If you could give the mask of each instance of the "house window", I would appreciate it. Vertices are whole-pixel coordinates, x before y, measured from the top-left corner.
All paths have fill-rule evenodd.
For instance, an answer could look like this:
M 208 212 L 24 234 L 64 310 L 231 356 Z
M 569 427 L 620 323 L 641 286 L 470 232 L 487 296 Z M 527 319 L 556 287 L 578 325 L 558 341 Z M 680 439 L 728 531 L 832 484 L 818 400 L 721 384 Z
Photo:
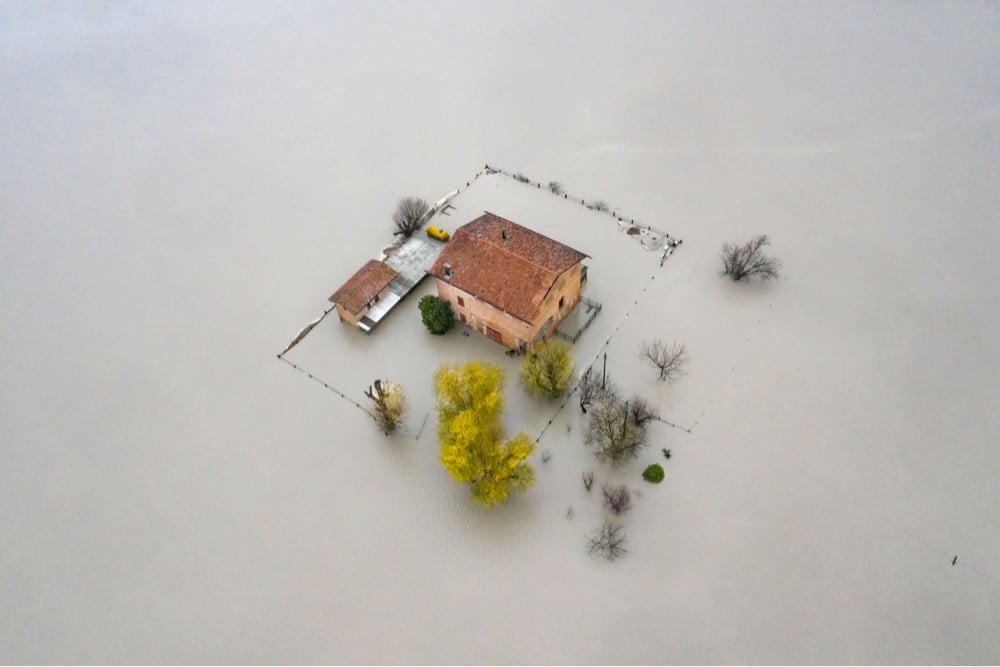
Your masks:
M 563 309 L 565 300 L 564 296 L 560 296 L 558 304 L 558 308 L 561 310 Z
M 462 296 L 457 296 L 457 302 L 458 306 L 463 307 L 465 306 L 464 300 Z
M 467 323 L 467 319 L 465 314 L 464 313 L 460 313 L 460 320 L 463 324 Z

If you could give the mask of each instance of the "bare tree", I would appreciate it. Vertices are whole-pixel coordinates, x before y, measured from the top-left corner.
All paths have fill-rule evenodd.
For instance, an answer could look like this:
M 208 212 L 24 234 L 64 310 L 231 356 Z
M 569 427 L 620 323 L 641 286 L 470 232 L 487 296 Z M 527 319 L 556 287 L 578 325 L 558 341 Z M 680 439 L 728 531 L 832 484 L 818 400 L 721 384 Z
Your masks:
M 616 514 L 621 514 L 627 511 L 631 508 L 631 493 L 627 486 L 623 484 L 613 486 L 605 483 L 602 487 L 603 504 L 605 508 L 609 509 Z
M 634 423 L 639 426 L 643 426 L 658 416 L 646 398 L 634 394 L 628 401 L 628 413 Z
M 613 382 L 607 377 L 602 379 L 592 367 L 588 367 L 586 371 L 584 371 L 578 384 L 580 410 L 585 414 L 587 413 L 587 408 L 602 397 L 613 397 L 617 396 L 617 388 Z
M 372 386 L 364 393 L 374 404 L 374 411 L 370 413 L 381 431 L 387 435 L 395 431 L 398 427 L 402 420 L 402 416 L 406 406 L 405 396 L 401 386 L 387 380 L 375 380 Z
M 423 224 L 425 215 L 430 210 L 430 206 L 425 200 L 415 197 L 407 197 L 399 200 L 396 210 L 393 215 L 393 219 L 395 232 L 403 235 L 408 238 L 415 232 L 419 230 Z
M 613 396 L 604 396 L 597 403 L 591 412 L 584 438 L 586 444 L 594 448 L 595 454 L 599 461 L 608 461 L 616 467 L 627 461 L 635 459 L 642 448 L 647 445 L 646 427 L 629 418 L 629 407 Z
M 529 183 L 530 179 L 526 175 L 521 172 L 518 172 L 512 177 L 516 180 L 523 183 Z
M 588 367 L 582 375 L 578 385 L 579 397 L 579 404 L 583 415 L 587 413 L 587 406 L 591 405 L 600 391 L 600 383 L 595 374 L 592 367 Z
M 728 276 L 736 282 L 746 278 L 758 277 L 763 280 L 777 278 L 779 274 L 780 262 L 776 259 L 765 255 L 762 249 L 770 243 L 767 235 L 758 235 L 746 243 L 741 245 L 725 242 L 722 249 L 723 270 L 722 275 Z
M 657 339 L 650 342 L 643 340 L 640 345 L 639 357 L 648 361 L 659 371 L 659 381 L 672 382 L 685 374 L 684 368 L 688 361 L 685 345 L 674 342 L 668 345 Z
M 605 558 L 610 561 L 614 561 L 628 552 L 625 547 L 626 539 L 623 526 L 606 520 L 600 528 L 587 536 L 586 542 L 588 553 Z
M 559 195 L 564 194 L 564 190 L 562 185 L 556 181 L 550 181 L 548 184 L 548 189 L 554 194 Z
M 601 200 L 597 200 L 588 205 L 590 209 L 602 212 L 608 210 L 608 204 Z
M 582 474 L 583 483 L 588 493 L 591 489 L 594 481 L 594 473 L 591 471 L 587 471 Z

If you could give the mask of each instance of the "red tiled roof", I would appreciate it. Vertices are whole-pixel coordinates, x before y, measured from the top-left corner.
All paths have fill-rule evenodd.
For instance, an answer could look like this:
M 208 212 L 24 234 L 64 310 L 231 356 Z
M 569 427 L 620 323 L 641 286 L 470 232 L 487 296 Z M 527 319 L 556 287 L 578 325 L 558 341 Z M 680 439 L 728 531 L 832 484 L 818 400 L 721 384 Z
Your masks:
M 584 259 L 587 255 L 545 236 L 491 213 L 487 213 L 457 229 L 429 272 L 433 276 L 445 280 L 444 265 L 449 264 L 452 270 L 449 282 L 456 287 L 526 322 L 531 323 L 543 299 L 561 274 Z
M 370 260 L 330 297 L 329 301 L 339 305 L 352 314 L 357 314 L 399 274 L 380 260 Z

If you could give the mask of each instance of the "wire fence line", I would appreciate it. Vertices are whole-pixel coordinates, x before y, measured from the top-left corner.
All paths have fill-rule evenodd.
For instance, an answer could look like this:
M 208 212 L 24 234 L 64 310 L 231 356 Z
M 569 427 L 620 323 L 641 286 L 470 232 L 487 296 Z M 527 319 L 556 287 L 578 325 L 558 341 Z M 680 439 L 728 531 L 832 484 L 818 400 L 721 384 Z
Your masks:
M 912 541 L 920 544 L 940 557 L 947 558 L 952 553 L 933 540 L 922 536 L 910 530 L 900 522 L 875 511 L 852 495 L 834 487 L 805 470 L 796 470 L 798 474 L 808 477 L 825 488 L 829 492 L 846 500 L 875 519 L 893 527 Z M 589 205 L 584 198 L 571 197 L 566 193 L 532 181 L 519 172 L 509 172 L 486 164 L 484 168 L 476 173 L 463 187 L 456 188 L 456 195 L 471 186 L 481 175 L 500 174 L 540 190 L 544 189 L 568 201 L 577 201 L 588 209 L 607 213 L 620 223 L 626 222 L 637 227 L 643 228 L 634 218 L 623 217 L 617 210 L 597 206 L 602 203 L 596 200 Z M 372 413 L 350 396 L 294 363 L 284 358 L 283 354 L 304 338 L 319 321 L 315 321 L 290 345 L 277 358 L 324 387 L 372 418 Z M 611 332 L 598 348 L 586 368 L 592 368 L 628 319 L 632 311 L 630 307 L 618 321 Z M 538 443 L 581 386 L 578 380 L 534 440 Z M 955 557 L 952 564 L 995 584 L 1000 584 L 1000 579 L 978 567 Z M 657 416 L 656 420 L 690 434 L 698 422 L 687 428 Z M 640 296 L 646 293 L 656 277 L 654 273 L 633 301 L 633 307 L 638 306 Z M 666 247 L 659 266 L 676 250 L 678 244 Z M 654 232 L 669 241 L 671 236 L 648 225 L 644 229 L 649 232 Z M 427 423 L 428 415 L 425 416 L 414 439 L 419 439 Z M 320 319 L 330 312 L 326 310 Z M 751 442 L 744 437 L 744 442 Z
M 599 212 L 606 212 L 619 223 L 619 227 L 626 223 L 647 233 L 669 240 L 672 236 L 649 225 L 642 225 L 633 218 L 623 216 L 620 212 L 606 205 L 598 199 L 589 203 L 583 198 L 570 197 L 555 180 L 548 185 L 533 181 L 519 172 L 507 171 L 487 163 L 462 185 L 460 184 L 453 192 L 455 196 L 450 199 L 445 196 L 449 203 L 465 190 L 472 186 L 481 176 L 499 174 L 540 190 L 545 190 L 568 201 L 577 201 L 586 208 Z M 284 358 L 285 353 L 304 339 L 334 308 L 325 309 L 321 317 L 307 325 L 299 334 L 277 357 L 293 368 L 322 386 L 368 415 L 373 416 L 371 412 L 354 399 L 307 370 Z M 631 308 L 624 315 L 598 349 L 587 367 L 591 367 L 600 355 L 608 346 L 630 314 Z M 535 439 L 536 444 L 545 433 L 579 388 L 579 380 L 551 417 Z M 648 290 L 650 282 L 656 278 L 653 274 L 642 289 L 640 295 Z M 426 422 L 426 418 L 415 438 L 419 439 Z M 633 306 L 638 305 L 638 295 L 633 301 Z M 682 430 L 691 430 L 671 424 Z M 643 241 L 643 248 L 650 249 Z M 670 246 L 670 251 L 674 250 L 676 246 Z M 664 263 L 661 257 L 660 267 Z
M 663 248 L 674 240 L 671 234 L 656 228 L 649 224 L 638 223 L 635 218 L 626 216 L 614 207 L 609 206 L 601 200 L 594 199 L 589 202 L 584 198 L 572 196 L 565 192 L 557 181 L 552 181 L 547 185 L 531 179 L 520 172 L 514 172 L 486 164 L 484 169 L 476 175 L 484 175 L 499 174 L 538 190 L 548 191 L 553 195 L 562 199 L 579 204 L 590 210 L 607 214 L 618 222 L 620 229 L 631 235 L 633 229 L 636 234 L 654 237 L 648 244 L 646 239 L 639 238 L 641 245 L 647 250 L 658 250 Z M 625 228 L 623 224 L 629 224 L 630 228 Z M 658 243 L 661 238 L 666 243 Z
M 321 385 L 338 396 L 342 399 L 353 405 L 370 417 L 374 417 L 374 415 L 357 401 L 346 394 L 342 391 L 331 385 L 312 373 L 292 362 L 286 359 L 282 355 L 278 355 L 278 359 L 284 362 L 294 369 Z
M 621 329 L 630 316 L 632 311 L 638 306 L 640 299 L 650 288 L 652 283 L 656 278 L 655 272 L 650 277 L 639 293 L 633 299 L 633 304 L 619 319 L 612 330 L 607 336 L 584 368 L 584 373 L 595 365 L 598 359 L 607 349 L 611 342 Z M 581 379 L 576 382 L 571 390 L 566 394 L 566 398 L 559 406 L 534 440 L 537 444 L 542 437 L 568 403 L 570 399 L 579 389 L 582 379 L 581 373 Z M 690 433 L 690 429 L 685 429 L 661 419 L 659 420 Z

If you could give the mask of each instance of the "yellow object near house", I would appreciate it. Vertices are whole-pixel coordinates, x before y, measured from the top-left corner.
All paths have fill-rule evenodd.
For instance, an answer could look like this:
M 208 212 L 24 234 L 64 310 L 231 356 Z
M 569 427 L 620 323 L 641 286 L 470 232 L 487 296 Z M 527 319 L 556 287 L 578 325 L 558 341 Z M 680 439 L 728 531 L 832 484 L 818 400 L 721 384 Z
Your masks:
M 436 239 L 442 241 L 449 241 L 449 233 L 442 229 L 438 227 L 434 226 L 428 226 L 426 231 L 428 236 Z

